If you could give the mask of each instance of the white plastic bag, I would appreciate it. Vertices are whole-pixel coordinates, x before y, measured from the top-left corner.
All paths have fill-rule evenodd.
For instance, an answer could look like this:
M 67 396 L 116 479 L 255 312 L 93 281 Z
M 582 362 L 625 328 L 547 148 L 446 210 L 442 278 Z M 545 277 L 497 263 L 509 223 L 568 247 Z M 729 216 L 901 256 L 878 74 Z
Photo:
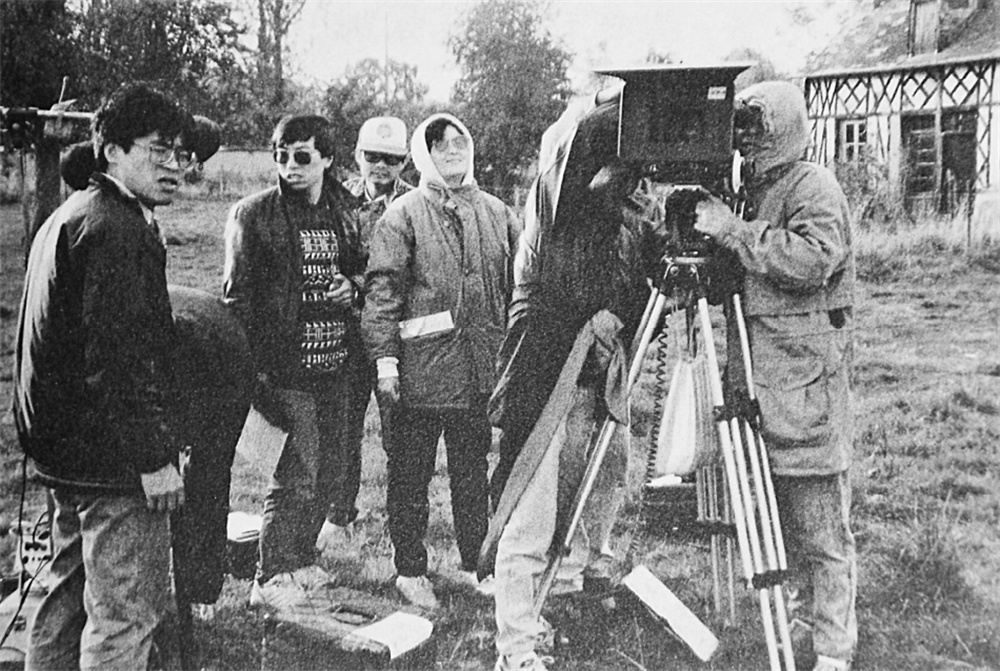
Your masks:
M 695 357 L 683 356 L 676 364 L 660 420 L 655 463 L 655 477 L 667 475 L 687 475 L 702 467 L 715 463 L 718 453 L 717 430 L 713 419 L 708 374 L 708 363 L 706 357 L 699 355 Z

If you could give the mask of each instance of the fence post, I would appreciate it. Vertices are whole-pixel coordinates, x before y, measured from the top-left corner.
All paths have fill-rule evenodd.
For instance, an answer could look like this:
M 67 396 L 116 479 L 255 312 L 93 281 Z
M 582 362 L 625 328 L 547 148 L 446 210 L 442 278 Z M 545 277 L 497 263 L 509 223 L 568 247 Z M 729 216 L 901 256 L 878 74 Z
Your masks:
M 61 145 L 59 140 L 43 136 L 33 143 L 33 148 L 25 147 L 20 150 L 22 216 L 24 228 L 24 258 L 26 262 L 34 235 L 48 217 L 61 203 L 61 181 L 59 169 L 60 151 Z

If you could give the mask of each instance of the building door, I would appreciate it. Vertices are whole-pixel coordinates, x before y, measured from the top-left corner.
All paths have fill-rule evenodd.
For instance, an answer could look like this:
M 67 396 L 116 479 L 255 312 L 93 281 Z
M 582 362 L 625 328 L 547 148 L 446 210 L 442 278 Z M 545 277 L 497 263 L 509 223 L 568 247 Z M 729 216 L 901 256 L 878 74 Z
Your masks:
M 903 169 L 904 198 L 907 209 L 915 215 L 937 211 L 939 206 L 937 195 L 936 173 L 937 155 L 935 137 L 935 116 L 929 113 L 907 115 L 902 118 L 901 129 L 904 162 Z

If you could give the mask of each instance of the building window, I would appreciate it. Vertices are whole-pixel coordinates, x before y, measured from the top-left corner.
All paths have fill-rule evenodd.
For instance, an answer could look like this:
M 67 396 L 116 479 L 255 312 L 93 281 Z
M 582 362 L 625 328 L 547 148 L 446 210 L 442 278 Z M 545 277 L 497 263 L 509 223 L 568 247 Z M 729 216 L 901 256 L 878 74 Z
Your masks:
M 837 159 L 842 162 L 852 162 L 859 161 L 864 156 L 867 143 L 867 127 L 864 119 L 840 119 L 838 123 L 838 136 Z

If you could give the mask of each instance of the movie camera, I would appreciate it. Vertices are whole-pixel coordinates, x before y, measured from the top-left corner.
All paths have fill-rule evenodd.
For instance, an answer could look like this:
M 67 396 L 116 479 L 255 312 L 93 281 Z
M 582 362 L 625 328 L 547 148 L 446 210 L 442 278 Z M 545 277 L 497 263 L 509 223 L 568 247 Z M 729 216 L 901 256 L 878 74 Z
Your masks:
M 695 206 L 708 192 L 721 198 L 735 209 L 740 206 L 743 192 L 743 160 L 733 147 L 735 80 L 737 75 L 754 64 L 747 61 L 705 66 L 667 65 L 644 68 L 598 70 L 599 74 L 617 77 L 625 82 L 621 97 L 619 119 L 618 154 L 621 159 L 637 167 L 662 201 L 667 215 L 668 237 L 664 257 L 687 266 L 703 265 L 714 252 L 712 240 L 694 230 Z

